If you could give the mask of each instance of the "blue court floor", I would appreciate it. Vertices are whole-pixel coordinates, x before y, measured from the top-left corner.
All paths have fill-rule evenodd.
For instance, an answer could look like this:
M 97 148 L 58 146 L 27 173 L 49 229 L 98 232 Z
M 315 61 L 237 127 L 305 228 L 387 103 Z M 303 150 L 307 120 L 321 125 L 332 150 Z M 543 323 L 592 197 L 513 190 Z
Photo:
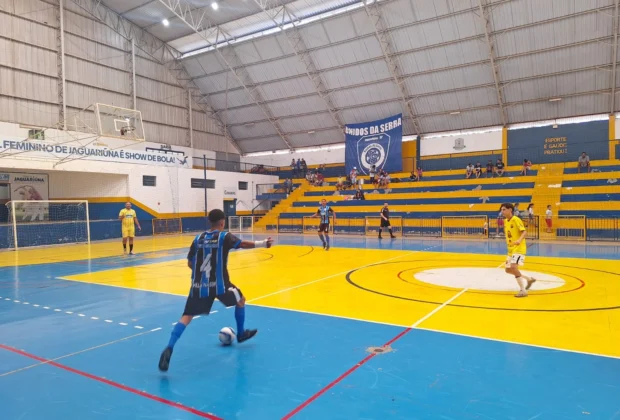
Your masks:
M 216 336 L 221 327 L 235 325 L 233 312 L 216 303 L 212 314 L 198 318 L 189 326 L 175 348 L 170 369 L 165 375 L 157 370 L 158 359 L 183 308 L 185 296 L 127 287 L 128 277 L 141 277 L 141 270 L 185 262 L 186 249 L 174 248 L 165 252 L 141 253 L 138 242 L 135 257 L 118 256 L 30 265 L 21 260 L 19 265 L 0 267 L 0 420 L 58 419 L 312 419 L 620 419 L 620 357 L 607 354 L 595 354 L 424 329 L 425 322 L 441 316 L 449 324 L 452 299 L 441 304 L 411 306 L 410 314 L 417 322 L 390 323 L 357 319 L 354 310 L 351 316 L 331 316 L 312 311 L 287 306 L 286 299 L 320 299 L 324 276 L 345 294 L 357 293 L 341 274 L 327 278 L 324 269 L 346 249 L 354 256 L 367 251 L 419 251 L 438 259 L 444 254 L 483 255 L 497 259 L 495 267 L 504 260 L 505 245 L 502 240 L 474 241 L 354 238 L 333 237 L 331 254 L 324 253 L 316 236 L 276 236 L 276 247 L 288 245 L 314 251 L 308 256 L 314 280 L 273 292 L 280 300 L 272 305 L 248 304 L 245 326 L 259 328 L 259 335 L 245 343 L 222 348 Z M 570 266 L 572 259 L 599 260 L 620 272 L 620 246 L 605 245 L 532 243 L 527 257 L 561 258 Z M 252 268 L 275 288 L 283 279 L 283 270 L 295 270 L 294 261 L 277 262 L 278 254 L 271 262 Z M 63 279 L 70 276 L 104 272 L 122 269 L 117 284 L 104 285 Z M 562 315 L 542 313 L 538 319 L 549 324 L 550 330 L 562 323 Z M 528 328 L 519 317 L 507 316 L 507 328 Z M 611 328 L 605 338 L 620 345 L 620 329 Z M 385 301 L 371 301 L 365 312 L 379 311 Z M 604 310 L 610 322 L 619 320 L 619 309 Z M 190 283 L 187 270 L 168 281 Z M 613 307 L 615 296 L 601 297 L 607 306 Z M 495 317 L 497 312 L 485 311 L 481 319 Z M 371 351 L 372 346 L 386 350 L 378 353 Z M 233 271 L 233 281 L 243 284 Z M 367 281 L 381 283 L 381 276 Z M 261 235 L 245 236 L 259 240 Z M 315 292 L 304 292 L 307 286 Z

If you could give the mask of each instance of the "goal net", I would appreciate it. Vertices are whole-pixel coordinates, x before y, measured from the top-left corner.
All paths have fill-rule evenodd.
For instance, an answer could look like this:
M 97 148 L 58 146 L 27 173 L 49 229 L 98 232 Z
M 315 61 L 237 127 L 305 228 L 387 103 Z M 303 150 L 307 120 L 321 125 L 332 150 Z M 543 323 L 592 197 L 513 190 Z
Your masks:
M 182 218 L 156 218 L 152 220 L 153 234 L 154 235 L 178 234 L 182 233 Z
M 303 216 L 302 229 L 302 233 L 316 233 L 320 225 L 321 218 L 312 216 Z M 329 216 L 329 227 L 328 232 L 333 234 L 334 222 L 334 216 Z
M 553 218 L 552 222 L 555 233 L 555 239 L 572 240 L 586 240 L 586 215 L 560 215 Z
M 475 216 L 442 216 L 442 237 L 455 237 L 459 238 L 474 237 L 478 238 L 483 237 L 488 237 L 488 216 L 484 215 L 477 215 Z
M 382 218 L 379 216 L 365 216 L 365 234 L 378 234 L 381 223 Z M 390 226 L 394 235 L 402 235 L 402 227 L 403 225 L 401 216 L 393 216 L 389 218 Z M 382 229 L 382 233 L 389 235 L 389 231 L 387 227 Z
M 228 223 L 228 230 L 232 232 L 237 232 L 241 233 L 245 232 L 249 233 L 253 232 L 253 226 L 254 216 L 229 216 Z
M 8 242 L 9 248 L 17 249 L 27 247 L 76 243 L 90 243 L 90 231 L 88 205 L 88 200 L 48 200 L 28 201 L 14 200 L 7 203 L 9 228 L 8 233 Z

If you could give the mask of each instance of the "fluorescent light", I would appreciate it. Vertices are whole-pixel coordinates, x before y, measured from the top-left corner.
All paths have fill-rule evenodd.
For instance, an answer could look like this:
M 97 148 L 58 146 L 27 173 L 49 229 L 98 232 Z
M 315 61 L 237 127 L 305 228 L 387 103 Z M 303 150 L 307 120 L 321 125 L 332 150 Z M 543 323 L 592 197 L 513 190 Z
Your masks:
M 211 6 L 213 9 L 214 10 L 218 10 L 219 6 L 217 2 L 215 1 L 214 0 L 211 4 Z
M 459 115 L 460 113 L 460 111 L 456 111 L 454 112 L 450 112 L 450 115 Z
M 162 24 L 166 27 L 170 26 L 169 25 L 169 21 L 167 19 L 163 19 L 162 22 Z
M 563 99 L 561 98 L 555 98 L 548 100 L 551 102 L 555 102 L 560 101 Z

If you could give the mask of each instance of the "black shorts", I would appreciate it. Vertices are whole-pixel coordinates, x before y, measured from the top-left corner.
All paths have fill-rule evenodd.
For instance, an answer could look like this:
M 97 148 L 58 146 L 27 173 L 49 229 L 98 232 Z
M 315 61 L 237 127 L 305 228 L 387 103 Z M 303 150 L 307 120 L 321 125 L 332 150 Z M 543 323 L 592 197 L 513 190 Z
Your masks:
M 183 314 L 193 316 L 207 314 L 207 316 L 210 312 L 215 299 L 219 300 L 223 304 L 227 307 L 235 306 L 243 297 L 242 291 L 232 284 L 227 284 L 225 293 L 217 296 L 210 295 L 206 297 L 199 297 L 198 291 L 192 296 L 188 296 Z
M 318 232 L 321 233 L 323 232 L 328 233 L 329 231 L 329 223 L 322 223 L 319 225 Z
M 389 221 L 390 220 L 381 219 L 381 223 L 380 226 L 381 228 L 386 227 L 390 227 L 391 225 Z

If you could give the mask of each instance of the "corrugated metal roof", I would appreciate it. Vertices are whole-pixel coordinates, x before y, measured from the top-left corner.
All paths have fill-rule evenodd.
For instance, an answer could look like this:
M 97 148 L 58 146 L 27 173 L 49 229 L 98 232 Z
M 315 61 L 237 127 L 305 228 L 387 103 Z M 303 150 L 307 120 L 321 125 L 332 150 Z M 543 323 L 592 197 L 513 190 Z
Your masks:
M 251 140 L 241 140 L 237 141 L 239 147 L 247 153 L 262 151 L 265 151 L 286 149 L 286 145 L 280 137 L 275 136 L 271 137 Z
M 302 114 L 312 112 L 325 112 L 327 111 L 325 103 L 317 94 L 312 96 L 304 97 L 299 99 L 295 99 L 272 102 L 268 104 L 268 107 L 271 111 L 274 117 L 281 117 Z
M 295 134 L 288 137 L 294 147 L 307 147 L 319 144 L 332 144 L 344 142 L 344 134 L 338 130 L 325 130 L 321 131 L 317 131 L 311 134 L 305 133 Z M 325 153 L 329 153 L 327 150 Z
M 280 119 L 280 124 L 283 130 L 290 132 L 310 131 L 326 127 L 333 127 L 334 125 L 333 121 L 329 113 L 318 113 L 320 114 L 304 115 L 305 116 L 289 117 Z
M 241 125 L 229 127 L 230 134 L 236 139 L 239 140 L 250 138 L 266 136 L 276 136 L 277 134 L 276 130 L 270 122 L 265 122 L 248 125 Z
M 485 0 L 492 42 L 509 123 L 608 112 L 610 85 L 613 0 Z M 501 125 L 498 99 L 486 41 L 484 21 L 478 16 L 479 0 L 382 0 L 379 4 L 385 27 L 389 29 L 390 51 L 405 95 L 410 95 L 414 109 L 420 116 L 420 126 L 424 133 Z M 318 13 L 353 4 L 354 0 L 285 0 L 288 10 L 298 19 L 299 29 L 310 58 L 323 84 L 345 124 L 381 119 L 404 111 L 400 92 L 375 35 L 375 27 L 362 6 L 327 18 L 316 19 Z M 251 78 L 251 85 L 258 84 L 267 109 L 280 120 L 280 125 L 296 148 L 327 142 L 342 137 L 334 119 L 306 72 L 307 68 L 291 47 L 286 33 L 272 30 L 274 23 L 250 1 L 247 5 L 241 0 L 228 0 L 220 14 L 208 13 L 232 37 L 246 36 L 251 32 L 267 30 L 271 34 L 234 43 L 235 52 Z M 269 136 L 265 139 L 241 140 L 240 145 L 246 152 L 277 149 L 284 147 L 264 113 L 251 99 L 216 53 L 211 50 L 184 60 L 186 68 L 201 90 L 210 95 L 211 104 L 231 127 L 231 133 L 238 138 Z M 141 0 L 107 0 L 108 5 L 128 11 L 127 16 L 144 25 L 152 24 L 148 30 L 163 38 L 183 36 L 169 44 L 182 51 L 192 51 L 208 44 L 188 28 L 171 23 L 168 29 L 159 24 L 161 11 L 157 4 L 131 11 Z M 105 42 L 101 31 L 83 28 L 76 16 L 66 26 L 79 35 Z M 405 112 L 404 134 L 414 134 L 413 124 Z M 108 39 L 116 48 L 127 48 L 123 40 Z M 549 103 L 548 98 L 564 97 L 559 103 Z M 215 43 L 215 35 L 211 32 L 209 39 Z M 447 114 L 459 110 L 458 116 Z
M 543 101 L 518 104 L 507 108 L 508 119 L 512 122 L 523 122 L 552 119 L 581 115 L 609 112 L 609 95 L 594 94 L 561 99 L 563 101 L 555 102 Z

